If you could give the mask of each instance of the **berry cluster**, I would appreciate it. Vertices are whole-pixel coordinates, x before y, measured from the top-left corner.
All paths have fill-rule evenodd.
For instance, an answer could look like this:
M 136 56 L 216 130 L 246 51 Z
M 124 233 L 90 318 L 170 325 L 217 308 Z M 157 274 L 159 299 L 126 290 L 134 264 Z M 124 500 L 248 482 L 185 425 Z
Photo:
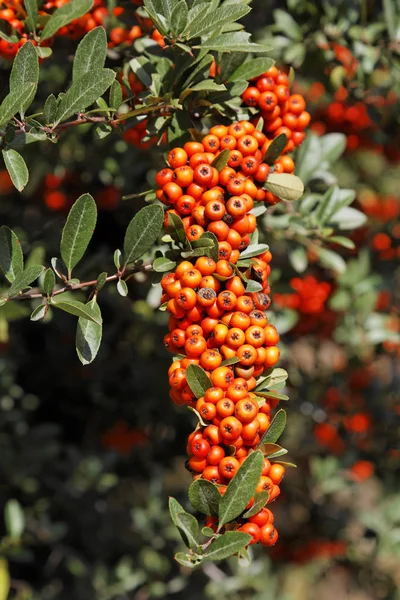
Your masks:
M 14 58 L 19 48 L 29 40 L 36 46 L 37 40 L 26 30 L 25 25 L 27 15 L 23 4 L 18 0 L 5 0 L 1 3 L 4 8 L 0 11 L 0 21 L 6 21 L 10 36 L 14 31 L 19 37 L 18 41 L 14 43 L 0 38 L 0 56 L 10 60 Z M 104 0 L 95 0 L 92 9 L 88 12 L 57 31 L 56 36 L 70 38 L 79 40 L 87 33 L 100 25 L 109 25 L 124 14 L 125 8 L 118 6 L 110 9 Z M 143 36 L 143 28 L 137 24 L 127 26 L 119 25 L 107 27 L 109 37 L 108 46 L 112 48 L 124 44 L 131 44 L 137 39 Z M 45 17 L 51 15 L 55 10 L 67 4 L 70 0 L 47 0 L 40 6 L 39 17 Z M 155 29 L 150 36 L 161 45 L 165 44 L 161 35 Z M 146 29 L 153 28 L 151 21 L 149 26 L 149 19 L 141 19 Z M 51 40 L 46 40 L 40 44 L 44 46 L 51 44 Z M 140 21 L 139 15 L 135 15 L 135 21 Z M 135 2 L 136 5 L 142 2 Z
M 182 218 L 187 237 L 191 242 L 199 239 L 206 230 L 215 234 L 219 243 L 220 258 L 236 263 L 239 257 L 239 253 L 250 244 L 250 236 L 256 228 L 256 220 L 251 211 L 256 201 L 263 201 L 269 204 L 276 204 L 281 199 L 262 188 L 271 171 L 292 173 L 294 169 L 294 161 L 288 156 L 280 157 L 272 168 L 262 160 L 269 142 L 264 134 L 248 121 L 238 121 L 229 126 L 219 125 L 211 128 L 210 133 L 203 138 L 202 142 L 188 141 L 183 148 L 174 148 L 168 155 L 169 168 L 164 168 L 156 174 L 156 181 L 158 188 L 156 194 L 158 199 L 170 208 L 166 211 L 166 226 L 168 226 L 168 215 L 172 212 Z M 222 151 L 227 151 L 225 166 L 218 171 L 214 165 Z
M 305 110 L 306 106 L 304 98 L 301 94 L 290 94 L 290 82 L 287 74 L 283 73 L 274 66 L 263 74 L 251 80 L 252 84 L 242 93 L 242 100 L 247 106 L 260 110 L 254 122 L 257 122 L 261 116 L 264 122 L 263 130 L 270 142 L 279 135 L 285 134 L 288 140 L 283 153 L 291 152 L 305 139 L 305 130 L 308 126 L 311 118 L 309 113 Z
M 269 322 L 264 312 L 270 304 L 268 278 L 272 253 L 268 251 L 254 259 L 244 273 L 237 269 L 238 275 L 227 260 L 221 259 L 216 262 L 211 258 L 199 257 L 194 264 L 185 260 L 171 273 L 164 275 L 161 283 L 164 293 L 162 301 L 167 303 L 169 318 L 169 331 L 164 340 L 169 351 L 185 356 L 173 362 L 169 370 L 170 396 L 177 405 L 186 404 L 196 409 L 204 424 L 189 436 L 188 445 L 189 459 L 187 465 L 196 478 L 201 477 L 218 485 L 222 494 L 251 449 L 256 448 L 270 424 L 271 412 L 278 402 L 261 400 L 253 391 L 257 384 L 256 378 L 276 364 L 279 358 L 279 334 Z M 264 508 L 246 522 L 237 522 L 235 527 L 252 534 L 254 543 L 258 541 L 266 545 L 273 545 L 278 537 L 270 510 Z M 284 474 L 284 467 L 265 459 L 263 471 L 256 492 L 268 490 L 271 503 L 280 493 L 279 484 Z M 203 368 L 212 385 L 201 398 L 197 399 L 187 383 L 186 370 L 193 363 Z M 263 291 L 247 293 L 241 275 L 248 280 L 260 282 Z M 208 519 L 207 523 L 215 528 L 215 521 Z

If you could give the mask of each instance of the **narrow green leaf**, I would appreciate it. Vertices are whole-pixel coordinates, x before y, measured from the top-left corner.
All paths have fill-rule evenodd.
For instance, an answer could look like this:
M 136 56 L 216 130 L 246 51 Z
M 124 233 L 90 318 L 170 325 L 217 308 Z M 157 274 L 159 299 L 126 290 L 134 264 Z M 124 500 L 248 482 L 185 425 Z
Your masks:
M 19 540 L 24 531 L 25 527 L 25 518 L 23 510 L 19 502 L 15 499 L 11 499 L 6 502 L 4 510 L 4 516 L 7 534 L 11 538 L 14 540 Z
M 23 271 L 24 263 L 23 255 L 20 243 L 15 233 L 11 229 L 6 226 L 0 226 L 0 268 L 3 272 L 7 280 L 12 283 L 14 281 L 17 274 Z
M 26 21 L 28 27 L 30 31 L 34 32 L 36 31 L 36 27 L 38 15 L 38 7 L 37 0 L 24 0 L 24 5 L 27 12 L 28 17 Z
M 123 101 L 123 97 L 121 85 L 117 80 L 114 80 L 110 88 L 110 100 L 109 98 L 110 106 L 112 107 L 117 111 L 118 109 L 121 105 Z
M 30 96 L 28 96 L 22 101 L 18 112 L 23 113 L 31 103 L 36 93 L 39 76 L 39 65 L 37 53 L 34 46 L 31 42 L 28 42 L 21 47 L 16 56 L 10 76 L 10 94 L 21 94 L 30 89 Z
M 212 387 L 212 383 L 211 381 L 203 369 L 198 365 L 191 364 L 187 367 L 186 372 L 186 379 L 191 391 L 195 394 L 196 398 L 201 398 L 205 393 L 208 388 Z
M 22 156 L 16 151 L 12 149 L 3 149 L 2 154 L 4 161 L 6 167 L 12 181 L 17 190 L 21 192 L 25 187 L 28 182 L 29 178 L 29 174 L 27 166 Z
M 199 526 L 196 518 L 192 515 L 186 512 L 178 512 L 176 515 L 177 526 L 181 534 L 182 538 L 184 542 L 189 548 L 193 548 L 197 547 L 199 543 L 198 539 L 199 535 Z
M 95 28 L 85 35 L 78 45 L 74 59 L 73 66 L 72 80 L 75 81 L 86 74 L 100 72 L 103 68 L 106 60 L 107 44 L 107 36 L 104 28 L 99 26 Z
M 89 320 L 100 325 L 102 324 L 102 320 L 101 316 L 98 311 L 88 304 L 73 300 L 58 300 L 52 302 L 52 306 L 64 311 L 75 316 L 81 317 Z
M 90 364 L 96 357 L 101 344 L 102 334 L 102 324 L 94 322 L 86 318 L 80 317 L 78 320 L 76 335 L 76 348 L 79 359 L 83 365 Z M 95 299 L 94 299 L 87 304 L 98 317 L 101 322 L 101 311 Z
M 273 368 L 271 372 L 262 377 L 258 380 L 259 382 L 255 390 L 256 392 L 266 389 L 264 388 L 269 388 L 273 387 L 278 384 L 285 382 L 288 377 L 287 371 L 281 368 Z
M 222 361 L 221 366 L 228 366 L 238 363 L 240 359 L 236 356 L 233 357 Z
M 258 448 L 263 454 L 266 457 L 276 456 L 286 454 L 288 451 L 278 444 L 274 443 L 265 443 L 261 445 Z
M 145 254 L 153 245 L 160 233 L 163 225 L 164 213 L 160 205 L 149 205 L 141 209 L 133 218 L 127 228 L 124 241 L 124 264 L 127 265 L 133 262 Z
M 102 69 L 95 72 L 88 73 L 76 79 L 66 93 L 62 97 L 58 105 L 56 118 L 53 124 L 56 125 L 73 115 L 84 110 L 95 102 L 100 97 L 105 93 L 115 79 L 116 73 L 110 69 Z M 69 6 L 67 3 L 63 8 Z
M 285 409 L 280 409 L 275 415 L 269 426 L 267 430 L 260 441 L 259 445 L 267 443 L 275 443 L 279 438 L 285 429 L 287 418 Z
M 153 263 L 153 269 L 154 271 L 162 273 L 170 271 L 174 269 L 175 268 L 177 263 L 174 261 L 165 257 L 160 257 L 156 259 L 155 259 Z
M 34 309 L 30 316 L 30 320 L 34 322 L 44 319 L 46 315 L 47 308 L 47 304 L 41 304 Z
M 35 46 L 35 49 L 39 58 L 47 58 L 51 56 L 53 52 L 52 48 L 48 47 L 39 46 Z
M 229 82 L 244 80 L 242 79 L 249 80 L 260 75 L 272 67 L 275 62 L 273 59 L 265 57 L 261 57 L 252 59 L 245 62 L 234 71 L 230 76 L 228 80 Z
M 318 248 L 319 261 L 325 268 L 330 269 L 339 273 L 343 273 L 346 269 L 346 262 L 338 253 L 323 247 Z
M 240 4 L 230 5 L 219 7 L 210 14 L 205 13 L 205 14 L 202 18 L 200 17 L 191 22 L 188 29 L 183 32 L 183 36 L 186 40 L 202 36 L 213 31 L 217 31 L 218 28 L 228 23 L 232 23 L 238 20 L 247 14 L 251 9 L 247 5 Z
M 265 399 L 267 398 L 271 398 L 276 399 L 283 401 L 288 401 L 290 397 L 286 395 L 272 390 L 269 391 L 257 391 L 258 395 Z
M 41 41 L 51 37 L 62 27 L 68 24 L 75 19 L 76 19 L 89 12 L 93 4 L 93 0 L 70 0 L 68 3 L 57 9 L 56 9 L 47 22 L 41 34 Z
M 327 161 L 330 165 L 334 164 L 343 153 L 345 151 L 347 142 L 346 135 L 342 133 L 331 133 L 320 137 L 321 150 L 321 154 L 319 158 L 320 162 Z
M 97 209 L 96 204 L 93 198 L 90 194 L 83 194 L 75 202 L 70 211 L 65 225 L 63 229 L 60 246 L 61 256 L 68 270 L 69 276 L 72 270 L 81 259 L 85 252 L 92 237 L 97 218 Z
M 331 243 L 334 243 L 351 250 L 355 248 L 355 246 L 354 242 L 350 239 L 343 236 L 332 236 L 326 239 Z
M 52 269 L 48 268 L 45 273 L 44 275 L 43 284 L 43 289 L 45 293 L 50 297 L 54 289 L 56 281 L 54 272 Z
M 271 49 L 270 47 L 255 43 L 249 42 L 250 34 L 245 32 L 240 31 L 240 32 L 227 33 L 211 37 L 200 45 L 193 47 L 196 49 L 200 49 L 203 51 L 211 50 L 219 52 L 233 52 L 256 53 L 264 53 Z
M 188 7 L 185 0 L 178 0 L 175 6 L 172 11 L 170 21 L 172 26 L 173 32 L 175 36 L 179 36 L 185 28 L 187 24 L 188 20 Z
M 230 150 L 228 149 L 224 149 L 223 151 L 219 153 L 213 161 L 212 160 L 211 166 L 215 167 L 219 172 L 226 166 L 229 160 L 230 156 Z
M 360 211 L 352 207 L 344 207 L 339 209 L 328 221 L 332 224 L 337 224 L 340 230 L 348 230 L 355 229 L 362 226 L 366 223 L 367 219 L 366 215 Z
M 177 520 L 177 514 L 180 513 L 184 513 L 185 511 L 184 509 L 176 499 L 172 497 L 169 497 L 169 510 L 171 518 L 174 524 L 177 526 L 178 521 Z
M 195 509 L 205 515 L 218 515 L 218 507 L 222 496 L 215 485 L 211 482 L 204 479 L 200 479 L 195 481 L 190 485 L 188 493 L 189 499 L 190 502 Z
M 204 555 L 204 559 L 216 561 L 225 559 L 230 556 L 237 553 L 248 545 L 252 539 L 251 535 L 243 532 L 235 531 L 228 531 L 210 544 Z
M 120 269 L 122 263 L 121 262 L 122 254 L 120 250 L 118 249 L 116 250 L 115 250 L 113 258 L 115 266 L 118 269 Z
M 263 162 L 267 163 L 269 165 L 273 165 L 275 160 L 280 156 L 288 141 L 287 136 L 283 133 L 274 138 L 274 139 L 268 148 L 263 158 Z
M 18 273 L 16 275 L 13 282 L 8 291 L 8 297 L 12 297 L 16 295 L 21 291 L 29 286 L 33 282 L 37 279 L 44 269 L 44 267 L 39 265 L 35 265 L 27 268 L 25 270 Z
M 257 292 L 261 291 L 263 289 L 261 284 L 258 282 L 251 280 L 250 279 L 247 283 L 246 287 L 245 289 L 246 293 Z
M 48 125 L 53 123 L 56 119 L 57 107 L 58 106 L 57 101 L 54 95 L 50 94 L 46 99 L 43 111 L 46 124 Z
M 302 38 L 302 32 L 301 28 L 292 16 L 287 11 L 280 9 L 275 9 L 273 13 L 275 21 L 275 27 L 284 33 L 285 35 L 293 40 L 300 41 Z
M 247 457 L 229 484 L 219 506 L 219 529 L 236 518 L 239 514 L 243 512 L 250 500 L 254 495 L 256 487 L 260 478 L 263 464 L 263 454 L 259 451 L 255 451 Z
M 254 499 L 254 503 L 252 507 L 243 514 L 243 517 L 247 519 L 253 516 L 259 512 L 267 503 L 269 499 L 269 492 L 265 491 L 255 493 Z
M 265 252 L 269 249 L 269 246 L 265 244 L 250 244 L 242 253 L 241 251 L 240 257 L 241 259 L 254 257 L 259 255 Z
M 8 123 L 15 115 L 15 114 L 21 110 L 23 106 L 29 105 L 33 97 L 32 93 L 36 91 L 36 86 L 30 85 L 25 90 L 20 93 L 16 92 L 9 93 L 3 101 L 0 107 L 0 127 L 2 127 Z
M 273 173 L 268 176 L 267 180 L 263 188 L 269 191 L 283 200 L 290 201 L 298 200 L 302 195 L 304 191 L 304 185 L 300 178 L 294 175 L 283 173 Z
M 199 241 L 201 240 L 203 241 L 206 239 L 210 240 L 213 244 L 211 246 L 207 246 L 204 250 L 204 255 L 209 257 L 212 258 L 216 263 L 218 260 L 218 242 L 217 238 L 214 233 L 210 232 L 206 231 L 208 232 L 203 233 Z M 193 247 L 194 246 L 194 242 L 192 242 Z

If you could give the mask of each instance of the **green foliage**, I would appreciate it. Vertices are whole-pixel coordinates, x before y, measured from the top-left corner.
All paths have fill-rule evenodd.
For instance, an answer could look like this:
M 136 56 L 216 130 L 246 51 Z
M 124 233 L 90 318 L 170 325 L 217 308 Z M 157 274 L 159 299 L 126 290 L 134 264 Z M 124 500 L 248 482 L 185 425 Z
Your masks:
M 97 208 L 92 196 L 89 194 L 84 194 L 74 204 L 70 212 L 62 233 L 60 248 L 61 256 L 68 271 L 68 277 L 70 278 L 73 269 L 82 258 L 86 251 L 93 234 L 96 225 L 97 215 Z

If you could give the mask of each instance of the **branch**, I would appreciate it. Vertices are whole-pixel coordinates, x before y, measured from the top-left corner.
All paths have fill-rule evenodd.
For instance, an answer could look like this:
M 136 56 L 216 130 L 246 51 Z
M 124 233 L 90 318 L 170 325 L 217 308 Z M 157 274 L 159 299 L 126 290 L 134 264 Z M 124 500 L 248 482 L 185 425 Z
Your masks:
M 133 274 L 139 272 L 152 271 L 152 263 L 147 264 L 130 268 L 126 268 L 106 278 L 105 283 L 122 279 L 124 275 L 127 275 L 126 280 Z M 54 291 L 50 296 L 53 297 L 64 293 L 68 291 L 75 291 L 90 287 L 96 287 L 97 283 L 97 279 L 75 284 L 67 284 L 63 287 Z M 8 298 L 6 302 L 17 300 L 29 300 L 41 298 L 45 298 L 46 294 L 37 288 L 35 288 L 27 292 Z

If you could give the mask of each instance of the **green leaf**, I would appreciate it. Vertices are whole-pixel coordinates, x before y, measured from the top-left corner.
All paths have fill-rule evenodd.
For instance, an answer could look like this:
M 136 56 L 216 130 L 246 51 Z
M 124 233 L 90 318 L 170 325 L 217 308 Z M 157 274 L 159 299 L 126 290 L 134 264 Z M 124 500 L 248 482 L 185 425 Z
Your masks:
M 168 224 L 167 229 L 169 234 L 173 240 L 179 243 L 185 243 L 186 239 L 185 229 L 182 220 L 179 216 L 173 213 L 169 212 L 168 215 Z
M 247 457 L 229 484 L 224 495 L 221 499 L 219 507 L 219 530 L 226 524 L 230 522 L 243 512 L 250 500 L 254 495 L 256 487 L 260 478 L 263 465 L 263 454 L 259 451 L 255 451 Z
M 244 548 L 250 543 L 252 536 L 246 533 L 237 531 L 228 531 L 212 542 L 204 554 L 204 559 L 216 561 L 225 559 L 230 556 L 237 553 Z
M 24 531 L 25 527 L 25 518 L 23 510 L 19 502 L 15 499 L 11 499 L 6 502 L 4 510 L 4 516 L 7 534 L 11 538 L 14 540 L 18 540 L 22 535 Z
M 110 106 L 114 108 L 116 111 L 120 107 L 123 101 L 123 97 L 122 90 L 120 83 L 118 81 L 114 80 L 110 88 Z
M 47 58 L 51 56 L 53 52 L 53 50 L 49 47 L 35 46 L 35 49 L 39 58 Z
M 251 280 L 250 279 L 247 283 L 247 284 L 245 289 L 246 293 L 258 292 L 262 290 L 263 289 L 261 284 L 255 281 Z
M 178 527 L 178 517 L 177 519 L 178 514 L 181 514 L 186 512 L 184 509 L 176 499 L 172 497 L 169 497 L 169 510 L 171 518 L 174 524 Z
M 213 161 L 212 160 L 211 166 L 215 167 L 219 173 L 225 166 L 226 166 L 229 160 L 230 156 L 230 150 L 228 149 L 224 149 L 223 151 L 219 153 Z
M 275 160 L 280 156 L 288 141 L 287 136 L 283 133 L 274 138 L 274 139 L 268 148 L 263 158 L 263 162 L 267 163 L 269 165 L 273 165 Z
M 36 27 L 38 15 L 38 7 L 37 0 L 24 0 L 24 5 L 27 12 L 28 17 L 26 21 L 27 27 L 28 25 L 29 30 L 34 32 L 36 31 Z
M 318 248 L 319 261 L 325 268 L 330 269 L 339 273 L 343 273 L 346 269 L 346 263 L 342 257 L 337 253 L 331 250 L 321 247 Z
M 245 32 L 238 32 L 228 33 L 210 37 L 200 45 L 193 47 L 196 49 L 200 49 L 203 51 L 211 50 L 219 52 L 229 52 L 260 53 L 264 53 L 271 49 L 270 47 L 250 42 L 250 34 Z
M 329 220 L 330 223 L 338 225 L 339 229 L 344 230 L 348 230 L 355 229 L 362 226 L 366 223 L 367 219 L 366 215 L 360 211 L 354 208 L 350 207 L 343 207 L 338 210 Z
M 115 267 L 118 269 L 120 269 L 122 263 L 121 262 L 122 254 L 120 250 L 118 249 L 116 250 L 115 251 L 113 257 Z
M 266 388 L 274 387 L 276 385 L 285 382 L 288 377 L 287 371 L 281 368 L 273 368 L 271 372 L 266 375 L 259 378 L 259 383 L 255 389 L 255 393 L 256 392 L 263 390 Z
M 216 262 L 218 261 L 218 242 L 217 238 L 214 233 L 206 231 L 208 232 L 203 233 L 198 241 L 210 240 L 213 243 L 209 246 L 205 247 L 204 251 L 204 255 L 210 257 Z M 192 242 L 193 247 L 195 247 L 195 242 Z
M 271 390 L 268 391 L 257 391 L 257 394 L 263 398 L 270 398 L 277 399 L 281 401 L 288 401 L 290 396 Z
M 162 273 L 170 271 L 175 268 L 177 263 L 165 257 L 160 257 L 156 259 L 155 259 L 153 263 L 153 269 L 154 271 Z
M 193 548 L 198 546 L 199 528 L 198 522 L 194 516 L 186 512 L 178 512 L 176 515 L 176 524 L 181 534 L 182 538 L 184 542 L 189 548 Z
M 90 364 L 96 357 L 101 344 L 102 334 L 101 311 L 94 297 L 87 305 L 97 316 L 101 323 L 94 322 L 86 318 L 80 317 L 78 321 L 76 333 L 76 350 L 80 361 L 83 365 Z
M 254 503 L 252 507 L 243 514 L 243 517 L 247 519 L 253 516 L 259 512 L 267 503 L 269 499 L 269 492 L 265 491 L 255 493 L 254 499 Z
M 330 296 L 329 301 L 329 307 L 333 310 L 337 312 L 346 311 L 351 305 L 352 299 L 350 293 L 343 289 L 338 289 Z
M 267 430 L 260 441 L 259 446 L 266 443 L 274 443 L 278 440 L 285 428 L 287 419 L 286 412 L 284 409 L 280 409 L 275 415 L 269 426 Z
M 275 27 L 281 31 L 287 36 L 293 40 L 299 41 L 302 40 L 302 32 L 301 28 L 294 19 L 289 13 L 281 9 L 277 9 L 273 11 L 275 23 Z
M 189 501 L 196 510 L 206 515 L 218 515 L 218 507 L 221 499 L 221 495 L 217 487 L 211 482 L 204 479 L 198 479 L 191 484 L 188 491 Z
M 98 311 L 88 304 L 73 300 L 58 300 L 52 302 L 52 306 L 64 311 L 75 316 L 81 317 L 89 320 L 100 325 L 102 324 L 102 320 L 101 316 Z
M 325 135 L 320 138 L 321 150 L 321 154 L 319 158 L 320 162 L 327 161 L 330 165 L 334 164 L 343 153 L 345 151 L 347 142 L 345 134 L 341 133 L 331 133 L 326 135 Z
M 105 272 L 103 272 L 98 275 L 96 285 L 96 289 L 99 291 L 103 288 L 106 282 L 108 274 Z
M 17 274 L 23 271 L 24 262 L 23 255 L 20 243 L 15 233 L 11 229 L 6 226 L 0 226 L 0 267 L 8 281 L 12 283 L 14 281 Z
M 12 149 L 3 149 L 2 153 L 5 165 L 12 181 L 17 190 L 21 192 L 25 187 L 28 182 L 29 178 L 29 174 L 27 166 L 22 156 L 16 151 Z
M 294 175 L 283 173 L 271 173 L 264 185 L 264 189 L 269 191 L 283 200 L 290 201 L 298 200 L 302 195 L 304 191 L 304 185 L 300 178 Z
M 180 564 L 185 567 L 193 569 L 196 565 L 192 562 L 189 555 L 183 552 L 179 552 L 175 554 L 174 559 Z
M 34 322 L 44 319 L 46 315 L 47 309 L 47 304 L 41 304 L 34 309 L 30 316 L 30 320 Z
M 70 0 L 68 3 L 57 9 L 56 9 L 47 22 L 41 34 L 41 41 L 51 37 L 61 28 L 78 18 L 89 12 L 93 4 L 93 0 Z
M 229 366 L 238 363 L 240 359 L 236 356 L 235 356 L 233 357 L 232 357 L 223 361 L 222 362 L 220 366 Z
M 203 369 L 198 365 L 192 364 L 187 367 L 186 372 L 186 379 L 191 391 L 195 394 L 196 398 L 201 398 L 205 393 L 208 388 L 212 387 L 213 384 Z
M 240 257 L 241 259 L 254 257 L 259 255 L 265 252 L 270 248 L 267 244 L 250 244 L 242 253 L 241 251 Z
M 124 297 L 126 297 L 128 294 L 128 287 L 125 281 L 121 279 L 117 281 L 117 290 L 120 295 Z
M 67 119 L 78 112 L 84 111 L 88 107 L 94 103 L 98 98 L 102 96 L 111 85 L 115 78 L 116 73 L 110 69 L 102 69 L 95 72 L 88 73 L 76 79 L 68 90 L 62 97 L 58 105 L 56 118 L 53 124 L 55 125 Z M 70 6 L 67 3 L 63 8 Z
M 279 444 L 273 443 L 265 443 L 258 447 L 258 448 L 263 454 L 264 456 L 269 458 L 271 457 L 275 457 L 287 454 L 288 451 L 284 448 L 282 448 Z
M 27 42 L 19 50 L 14 61 L 10 77 L 10 92 L 4 99 L 0 107 L 0 126 L 2 126 L 10 121 L 13 116 L 18 112 L 23 113 L 30 105 L 36 93 L 39 74 L 38 57 L 35 48 L 31 42 Z
M 56 281 L 54 272 L 52 269 L 48 268 L 45 272 L 43 282 L 43 289 L 47 296 L 51 296 L 52 293 L 54 289 Z
M 27 268 L 25 270 L 18 273 L 16 275 L 13 282 L 8 291 L 8 297 L 12 297 L 18 294 L 22 290 L 28 287 L 31 283 L 37 279 L 44 269 L 44 267 L 39 265 L 35 265 Z
M 83 256 L 91 240 L 96 223 L 97 217 L 97 209 L 96 204 L 93 198 L 90 194 L 84 194 L 76 200 L 69 213 L 67 220 L 63 230 L 60 246 L 61 256 L 68 270 L 68 277 L 70 278 L 72 270 Z
M 228 80 L 229 82 L 244 80 L 242 79 L 249 80 L 260 75 L 272 67 L 275 62 L 273 59 L 265 57 L 259 57 L 245 62 L 234 71 L 230 76 Z
M 331 243 L 334 243 L 346 248 L 351 249 L 351 250 L 355 248 L 355 246 L 354 242 L 350 239 L 343 236 L 332 236 L 326 239 Z
M 126 231 L 124 242 L 124 264 L 127 265 L 133 262 L 142 256 L 153 246 L 159 235 L 163 225 L 164 213 L 160 205 L 149 205 L 141 209 L 130 222 Z
M 50 94 L 46 99 L 43 111 L 46 124 L 50 124 L 53 123 L 56 118 L 57 108 L 58 104 L 56 99 L 54 95 Z
M 172 27 L 173 32 L 175 36 L 179 36 L 185 28 L 187 24 L 188 20 L 188 7 L 185 0 L 178 0 L 175 5 L 172 11 L 170 20 Z
M 30 92 L 30 96 L 26 97 L 19 107 L 18 111 L 22 113 L 26 110 L 31 103 L 36 93 L 39 76 L 39 66 L 37 53 L 32 43 L 28 42 L 22 46 L 18 52 L 14 61 L 10 77 L 10 94 L 17 93 L 23 93 L 28 89 Z
M 299 246 L 289 254 L 289 260 L 292 266 L 296 272 L 301 273 L 305 271 L 308 265 L 308 260 L 307 253 L 304 247 Z
M 106 60 L 107 44 L 107 36 L 104 28 L 99 26 L 95 28 L 85 35 L 77 47 L 73 65 L 72 80 L 75 81 L 81 77 L 90 73 L 100 72 L 103 68 Z
M 222 26 L 228 23 L 232 23 L 238 20 L 247 14 L 251 10 L 248 6 L 237 4 L 233 4 L 231 5 L 223 6 L 216 9 L 209 14 L 206 12 L 204 16 L 196 19 L 190 23 L 188 28 L 183 32 L 182 37 L 186 40 L 202 36 L 213 31 L 217 31 Z

